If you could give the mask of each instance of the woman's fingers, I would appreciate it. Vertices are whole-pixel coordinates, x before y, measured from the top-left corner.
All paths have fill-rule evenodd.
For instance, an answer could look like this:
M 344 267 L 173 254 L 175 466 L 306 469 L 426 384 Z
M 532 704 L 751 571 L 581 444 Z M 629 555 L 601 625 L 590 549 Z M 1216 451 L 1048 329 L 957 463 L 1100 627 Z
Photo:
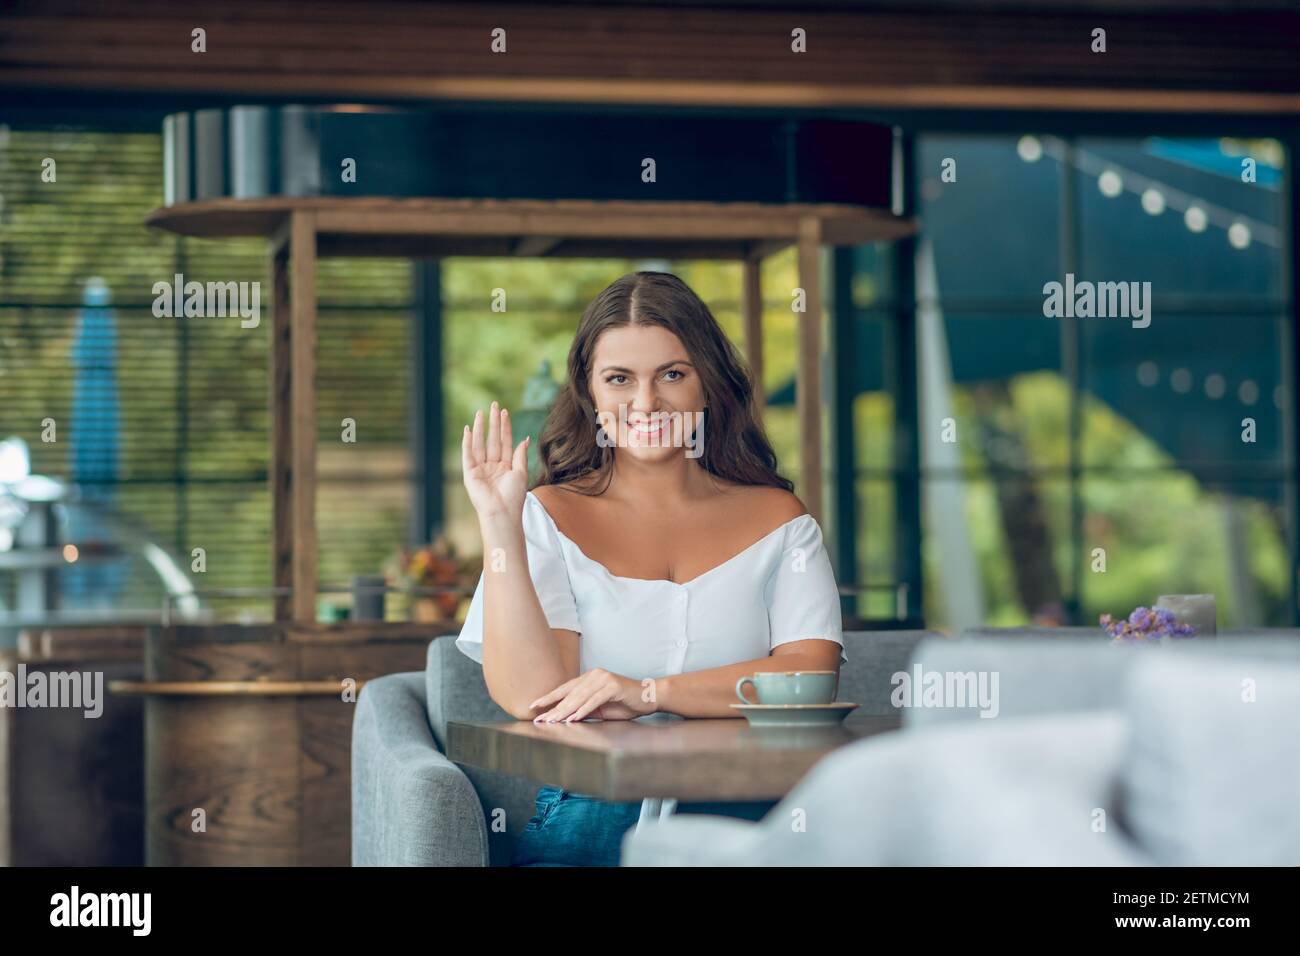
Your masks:
M 564 720 L 572 722 L 581 721 L 592 712 L 610 700 L 614 692 L 612 688 L 602 688 L 594 693 L 588 700 L 572 712 L 573 713 Z
M 584 675 L 579 681 L 564 697 L 559 703 L 547 713 L 540 716 L 538 720 L 557 721 L 565 719 L 592 694 L 593 682 Z
M 510 461 L 513 457 L 514 447 L 512 429 L 508 411 L 502 407 L 499 417 L 500 434 L 499 439 L 499 458 L 504 462 Z
M 507 465 L 511 471 L 527 471 L 527 437 L 516 449 L 513 439 L 513 428 L 508 411 L 493 401 L 486 416 L 482 409 L 475 410 L 472 426 L 465 426 L 462 443 L 462 469 L 467 478 L 477 467 L 495 462 Z M 500 472 L 498 468 L 492 468 L 480 475 L 491 483 Z
M 575 699 L 581 699 L 581 689 L 576 687 L 563 696 L 562 700 L 551 709 L 535 718 L 535 722 L 553 722 L 561 719 L 571 713 L 575 703 Z
M 581 677 L 576 677 L 565 682 L 552 691 L 529 704 L 529 708 L 548 705 L 562 698 L 577 684 Z
M 488 419 L 488 428 L 486 446 L 486 459 L 489 463 L 501 460 L 500 445 L 501 429 L 499 405 L 494 400 L 491 404 Z
M 480 464 L 485 461 L 485 447 L 483 429 L 483 414 L 481 410 L 476 410 L 472 428 L 472 442 L 471 447 L 474 465 Z
M 515 450 L 511 469 L 527 473 L 527 451 L 530 442 L 531 436 L 527 436 L 519 445 Z

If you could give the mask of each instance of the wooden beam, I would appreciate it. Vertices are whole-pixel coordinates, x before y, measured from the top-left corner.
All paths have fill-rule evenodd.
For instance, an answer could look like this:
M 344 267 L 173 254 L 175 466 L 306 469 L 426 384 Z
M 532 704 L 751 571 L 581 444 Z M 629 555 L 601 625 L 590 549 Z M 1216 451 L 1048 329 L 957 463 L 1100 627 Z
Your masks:
M 272 584 L 293 589 L 291 596 L 274 598 L 274 620 L 308 622 L 315 621 L 317 546 L 315 519 L 316 450 L 315 391 L 315 248 L 314 213 L 296 211 L 290 215 L 287 242 L 271 255 L 273 294 L 272 339 L 270 350 L 269 403 L 271 426 Z
M 437 234 L 442 235 L 497 235 L 584 238 L 712 240 L 727 239 L 746 241 L 757 238 L 792 238 L 793 224 L 788 208 L 780 204 L 569 200 L 543 201 L 519 200 L 364 200 L 354 201 L 327 200 L 318 211 L 320 232 L 365 235 Z M 864 207 L 832 207 L 864 223 L 887 222 L 894 218 L 885 212 Z
M 368 234 L 362 235 L 328 234 L 318 232 L 317 258 L 375 258 L 438 259 L 450 257 L 519 257 L 520 238 L 456 235 L 437 237 L 417 234 L 392 236 Z M 717 261 L 739 261 L 747 257 L 750 244 L 733 240 L 695 241 L 630 239 L 576 239 L 560 240 L 540 255 L 550 260 L 603 258 L 654 259 L 699 259 Z M 792 239 L 782 243 L 787 246 L 794 244 Z
M 543 257 L 553 250 L 562 240 L 560 236 L 525 236 L 517 240 L 514 246 L 513 255 L 520 257 Z
M 417 4 L 395 0 L 315 0 L 307 17 L 299 4 L 209 0 L 203 7 L 211 26 L 208 52 L 197 58 L 177 36 L 176 6 L 159 0 L 43 0 L 42 4 L 9 3 L 0 22 L 0 86 L 26 95 L 30 90 L 145 92 L 182 99 L 199 93 L 264 98 L 313 97 L 341 100 L 489 101 L 785 109 L 1011 109 L 1300 113 L 1300 63 L 1293 48 L 1300 20 L 1293 2 L 1174 3 L 1037 0 L 1010 8 L 1007 3 L 863 2 L 857 9 L 803 8 L 795 3 L 727 10 L 716 4 Z M 509 56 L 491 56 L 485 37 L 502 24 L 509 26 Z M 792 56 L 788 43 L 794 16 L 807 33 L 809 54 Z M 1110 47 L 1104 57 L 1091 53 L 1091 29 L 1105 26 Z M 671 50 L 663 45 L 667 35 L 681 39 Z
M 761 278 L 761 260 L 748 258 L 742 263 L 742 305 L 745 354 L 753 376 L 754 386 L 754 404 L 756 413 L 761 419 L 765 406 L 765 393 L 763 385 L 763 332 Z
M 270 256 L 272 291 L 271 339 L 269 348 L 268 403 L 270 422 L 270 468 L 268 478 L 272 516 L 272 585 L 277 588 L 292 588 L 293 514 L 290 506 L 292 465 L 292 420 L 290 412 L 291 390 L 291 328 L 289 262 L 288 248 L 283 246 Z M 286 621 L 292 619 L 292 605 L 289 596 L 276 596 L 273 600 L 273 621 Z
M 316 289 L 315 285 L 316 257 L 315 213 L 295 212 L 292 216 L 290 247 L 291 365 L 290 408 L 292 444 L 290 449 L 291 469 L 290 503 L 293 525 L 291 565 L 293 621 L 314 621 L 316 617 L 317 540 L 315 507 L 316 499 Z
M 273 236 L 287 215 L 295 211 L 315 212 L 323 247 L 326 237 L 352 240 L 353 246 L 368 238 L 507 239 L 514 243 L 528 237 L 561 238 L 565 253 L 580 242 L 611 243 L 718 244 L 734 257 L 765 255 L 797 241 L 799 220 L 812 215 L 823 221 L 822 243 L 855 245 L 913 235 L 919 224 L 882 208 L 826 203 L 777 203 L 621 200 L 531 200 L 480 198 L 281 197 L 242 199 L 229 197 L 178 204 L 153 210 L 146 218 L 147 225 L 177 234 L 205 238 L 241 236 Z
M 1139 82 L 1124 88 L 1097 86 L 907 83 L 903 84 L 752 82 L 686 80 L 576 79 L 541 77 L 396 77 L 392 73 L 348 76 L 345 85 L 337 77 L 302 74 L 290 77 L 264 72 L 202 74 L 179 70 L 60 69 L 57 73 L 44 69 L 0 67 L 0 88 L 93 91 L 114 87 L 146 94 L 175 90 L 190 94 L 234 94 L 248 97 L 287 92 L 300 96 L 409 99 L 421 104 L 433 101 L 473 101 L 554 104 L 606 104 L 622 106 L 670 106 L 686 108 L 867 109 L 1000 110 L 1204 114 L 1300 114 L 1300 93 L 1265 90 L 1222 90 L 1209 87 L 1227 79 L 1211 79 L 1186 89 L 1154 88 Z M 1290 75 L 1278 74 L 1280 82 L 1293 83 Z
M 798 248 L 798 271 L 800 286 L 805 291 L 805 311 L 799 318 L 797 337 L 797 361 L 796 406 L 799 434 L 801 465 L 801 497 L 809 512 L 820 525 L 823 519 L 822 419 L 821 394 L 821 339 L 822 305 L 820 266 L 821 240 L 820 221 L 814 217 L 807 217 L 800 221 Z

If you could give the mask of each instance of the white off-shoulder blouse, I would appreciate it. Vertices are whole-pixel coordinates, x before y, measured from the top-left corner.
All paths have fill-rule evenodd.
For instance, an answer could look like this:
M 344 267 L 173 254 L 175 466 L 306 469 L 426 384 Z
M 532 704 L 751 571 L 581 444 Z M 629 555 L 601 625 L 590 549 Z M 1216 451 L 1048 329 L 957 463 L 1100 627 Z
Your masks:
M 808 513 L 790 520 L 723 563 L 684 583 L 617 576 L 588 556 L 558 528 L 538 498 L 530 491 L 524 500 L 523 523 L 529 572 L 549 627 L 579 632 L 580 671 L 601 668 L 638 681 L 766 658 L 778 645 L 809 638 L 838 642 L 844 662 L 840 596 L 818 524 Z M 455 646 L 474 660 L 482 663 L 484 585 L 481 575 Z M 676 801 L 645 801 L 641 819 L 672 812 Z M 669 715 L 655 714 L 643 719 L 661 719 Z

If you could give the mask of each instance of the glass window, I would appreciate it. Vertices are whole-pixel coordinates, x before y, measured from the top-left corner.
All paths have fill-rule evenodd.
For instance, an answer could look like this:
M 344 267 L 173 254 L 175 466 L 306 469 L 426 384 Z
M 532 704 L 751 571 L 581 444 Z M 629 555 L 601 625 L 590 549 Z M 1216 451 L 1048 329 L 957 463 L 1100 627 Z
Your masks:
M 921 136 L 916 154 L 923 228 L 918 272 L 921 417 L 927 625 L 966 627 L 974 614 L 995 625 L 1048 619 L 1057 595 L 1061 621 L 1091 625 L 1101 613 L 1122 614 L 1165 593 L 1215 592 L 1224 626 L 1289 624 L 1290 594 L 1284 504 L 1296 470 L 1285 437 L 1296 399 L 1285 375 L 1291 345 L 1281 231 L 1283 150 L 1274 140 L 1070 138 L 1044 135 Z M 955 181 L 944 182 L 944 160 L 955 159 Z M 1096 570 L 1095 549 L 1104 550 L 1106 571 Z M 955 436 L 941 434 L 947 417 L 955 420 Z M 976 570 L 966 572 L 954 552 L 965 554 Z

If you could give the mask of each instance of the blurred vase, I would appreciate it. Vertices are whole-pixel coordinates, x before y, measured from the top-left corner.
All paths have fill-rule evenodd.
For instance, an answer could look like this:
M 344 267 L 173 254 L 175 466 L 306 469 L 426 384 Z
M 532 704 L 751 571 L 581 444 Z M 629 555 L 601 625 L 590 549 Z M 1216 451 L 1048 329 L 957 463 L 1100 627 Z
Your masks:
M 540 472 L 540 454 L 539 449 L 541 433 L 560 387 L 553 379 L 550 361 L 542 359 L 535 374 L 525 383 L 519 406 L 511 410 L 513 439 L 517 443 L 527 436 L 533 439 L 527 451 L 527 460 L 530 484 Z
M 380 575 L 356 575 L 353 579 L 353 604 L 352 619 L 359 621 L 382 621 L 384 617 L 384 589 L 387 585 L 386 577 Z

